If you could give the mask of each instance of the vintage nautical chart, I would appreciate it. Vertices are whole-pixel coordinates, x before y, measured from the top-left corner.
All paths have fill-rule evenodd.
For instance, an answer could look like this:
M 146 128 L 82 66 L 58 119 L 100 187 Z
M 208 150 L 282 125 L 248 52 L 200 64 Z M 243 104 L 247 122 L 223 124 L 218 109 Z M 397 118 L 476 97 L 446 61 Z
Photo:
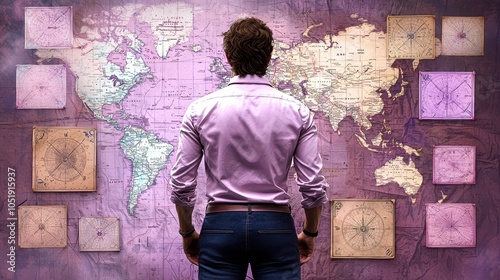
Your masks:
M 78 235 L 79 251 L 120 251 L 120 227 L 119 218 L 115 217 L 81 217 L 79 220 Z
M 72 46 L 73 36 L 73 11 L 71 6 L 62 6 L 58 7 L 25 7 L 25 49 L 34 49 L 69 48 Z
M 435 146 L 433 150 L 433 184 L 475 184 L 476 164 L 476 146 Z
M 435 17 L 430 15 L 410 15 L 406 16 L 387 16 L 387 54 L 388 58 L 401 59 L 434 59 L 436 55 L 435 44 Z
M 457 56 L 479 56 L 484 55 L 484 17 L 462 17 L 442 16 L 442 55 Z
M 467 203 L 432 203 L 426 205 L 426 247 L 476 247 L 476 209 L 475 204 Z
M 475 72 L 420 72 L 419 77 L 419 119 L 461 119 L 470 120 L 474 119 L 475 76 Z
M 394 200 L 334 200 L 331 201 L 332 220 L 331 229 L 332 235 L 331 258 L 376 258 L 387 259 L 394 258 L 395 254 L 395 247 Z
M 64 65 L 17 65 L 16 70 L 16 109 L 61 109 L 65 107 L 66 103 L 66 69 Z
M 96 129 L 85 127 L 33 127 L 33 191 L 39 192 L 70 191 L 96 191 Z
M 67 243 L 67 207 L 64 205 L 40 205 L 24 206 L 18 206 L 18 213 L 19 229 L 18 227 L 19 238 L 18 242 L 20 248 L 39 248 L 62 247 L 66 247 Z

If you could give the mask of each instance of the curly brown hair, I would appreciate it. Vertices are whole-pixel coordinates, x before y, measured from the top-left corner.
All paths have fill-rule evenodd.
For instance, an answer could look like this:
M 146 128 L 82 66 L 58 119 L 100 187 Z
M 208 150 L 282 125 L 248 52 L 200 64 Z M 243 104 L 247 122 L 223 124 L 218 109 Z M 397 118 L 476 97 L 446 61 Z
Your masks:
M 253 17 L 239 19 L 233 23 L 228 31 L 223 33 L 224 36 L 223 45 L 225 53 L 234 73 L 241 76 L 250 75 L 256 75 L 260 77 L 265 75 L 271 56 L 273 49 L 273 41 L 272 32 L 268 26 L 261 20 Z

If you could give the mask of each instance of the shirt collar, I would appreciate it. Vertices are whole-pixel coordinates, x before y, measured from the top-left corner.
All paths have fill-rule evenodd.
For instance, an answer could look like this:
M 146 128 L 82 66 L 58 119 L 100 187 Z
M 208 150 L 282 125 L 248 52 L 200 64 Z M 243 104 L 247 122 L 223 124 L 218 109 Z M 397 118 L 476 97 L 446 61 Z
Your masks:
M 239 76 L 234 76 L 230 79 L 229 84 L 229 85 L 236 84 L 247 84 L 256 85 L 256 84 L 260 85 L 264 85 L 271 86 L 270 82 L 268 80 L 265 76 L 260 77 L 256 75 L 247 75 L 243 77 Z

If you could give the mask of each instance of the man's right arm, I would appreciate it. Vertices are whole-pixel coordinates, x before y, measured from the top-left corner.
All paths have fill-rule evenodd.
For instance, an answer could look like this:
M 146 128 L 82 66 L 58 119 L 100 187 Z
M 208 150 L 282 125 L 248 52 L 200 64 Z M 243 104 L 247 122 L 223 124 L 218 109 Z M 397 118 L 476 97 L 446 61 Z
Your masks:
M 301 265 L 307 262 L 312 258 L 315 242 L 316 235 L 318 234 L 319 221 L 320 219 L 322 208 L 322 204 L 320 206 L 308 209 L 304 208 L 306 218 L 304 223 L 303 232 L 299 233 L 298 238 L 299 243 L 300 263 Z

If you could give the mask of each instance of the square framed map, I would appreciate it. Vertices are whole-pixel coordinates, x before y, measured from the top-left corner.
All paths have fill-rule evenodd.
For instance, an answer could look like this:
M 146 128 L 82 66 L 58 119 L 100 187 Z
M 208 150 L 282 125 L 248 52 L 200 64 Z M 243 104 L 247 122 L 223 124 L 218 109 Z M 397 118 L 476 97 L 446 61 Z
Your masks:
M 331 258 L 339 258 L 384 259 L 391 259 L 395 257 L 395 200 L 391 199 L 369 200 L 359 199 L 335 199 L 331 201 Z
M 64 205 L 35 205 L 31 206 L 18 206 L 18 217 L 19 227 L 18 231 L 19 237 L 18 243 L 20 248 L 63 248 L 67 246 L 67 207 Z
M 419 72 L 419 119 L 459 120 L 474 120 L 475 77 L 475 72 Z
M 433 184 L 475 184 L 476 166 L 476 146 L 435 146 L 433 150 Z
M 430 204 L 426 204 L 426 247 L 440 248 L 457 247 L 476 247 L 476 209 L 475 204 L 465 203 L 432 203 Z
M 79 251 L 120 251 L 120 227 L 119 218 L 115 217 L 81 217 L 79 220 Z
M 16 109 L 63 109 L 66 105 L 66 94 L 67 90 L 66 85 L 67 77 L 65 65 L 17 65 L 16 70 Z
M 34 192 L 75 192 L 96 191 L 96 129 L 88 127 L 33 127 L 33 183 L 32 187 Z
M 481 16 L 477 17 L 464 17 L 442 16 L 442 55 L 451 56 L 480 56 L 484 55 L 484 17 Z
M 436 55 L 435 38 L 435 16 L 431 15 L 406 15 L 404 16 L 387 16 L 387 55 L 389 59 L 434 59 Z
M 45 49 L 68 48 L 72 48 L 73 36 L 73 10 L 71 6 L 59 6 L 57 7 L 25 7 L 25 49 Z

